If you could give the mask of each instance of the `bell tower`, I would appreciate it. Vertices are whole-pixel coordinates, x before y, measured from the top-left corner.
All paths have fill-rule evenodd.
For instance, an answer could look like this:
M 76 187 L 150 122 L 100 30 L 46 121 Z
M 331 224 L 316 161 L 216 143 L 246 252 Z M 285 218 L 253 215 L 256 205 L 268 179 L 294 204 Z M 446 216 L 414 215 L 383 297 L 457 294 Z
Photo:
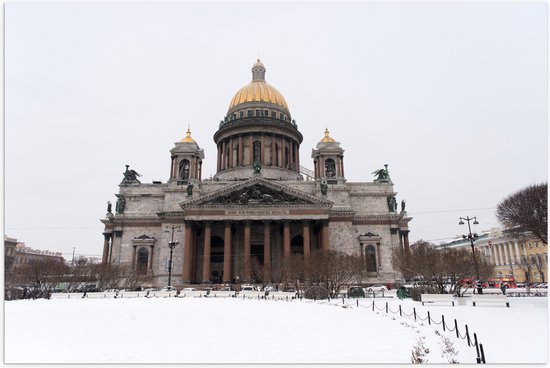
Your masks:
M 202 176 L 202 161 L 204 158 L 204 150 L 200 148 L 195 140 L 191 136 L 190 128 L 188 128 L 185 139 L 184 137 L 181 141 L 175 143 L 175 147 L 170 150 L 171 156 L 170 178 L 169 182 L 175 182 L 180 185 L 195 181 L 200 181 Z
M 344 150 L 340 147 L 340 143 L 335 141 L 330 135 L 328 128 L 326 128 L 323 139 L 317 144 L 316 148 L 312 150 L 312 157 L 314 161 L 314 166 L 315 180 L 326 180 L 328 184 L 336 184 L 339 182 L 345 182 L 343 157 Z

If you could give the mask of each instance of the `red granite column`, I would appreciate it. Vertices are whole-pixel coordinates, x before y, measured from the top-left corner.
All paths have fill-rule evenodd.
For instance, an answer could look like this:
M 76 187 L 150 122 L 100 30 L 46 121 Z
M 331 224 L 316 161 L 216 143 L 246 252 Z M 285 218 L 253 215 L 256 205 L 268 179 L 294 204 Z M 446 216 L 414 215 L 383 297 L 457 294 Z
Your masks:
M 186 221 L 184 224 L 185 228 L 184 248 L 183 271 L 183 283 L 190 283 L 191 279 L 192 257 L 192 247 L 193 235 L 192 226 L 190 222 Z
M 322 237 L 321 235 L 322 241 L 322 251 L 324 252 L 328 252 L 329 248 L 329 235 L 328 220 L 324 220 L 322 223 Z
M 289 258 L 291 253 L 290 242 L 290 225 L 288 221 L 284 221 L 283 236 L 283 240 L 284 258 L 287 259 Z
M 222 145 L 220 144 L 218 144 L 218 157 L 217 168 L 217 172 L 221 171 L 222 155 L 223 150 L 222 149 Z
M 230 138 L 229 143 L 229 163 L 228 168 L 232 168 L 233 166 L 233 153 L 234 149 L 233 144 L 233 140 L 234 139 Z
M 311 252 L 310 233 L 309 221 L 307 220 L 303 220 L 302 225 L 303 223 L 303 248 L 304 258 L 308 258 L 309 257 Z
M 231 222 L 227 221 L 225 222 L 224 241 L 224 254 L 223 277 L 223 282 L 231 282 L 231 266 L 232 258 L 231 260 L 232 255 L 231 242 Z
M 406 252 L 409 253 L 410 249 L 409 248 L 409 241 L 408 236 L 409 230 L 405 230 L 401 232 L 403 232 L 404 246 Z
M 250 241 L 251 233 L 251 225 L 250 221 L 245 221 L 244 234 L 244 260 L 243 277 L 245 282 L 250 282 L 251 276 L 250 258 L 251 254 L 251 245 Z
M 237 166 L 242 166 L 244 161 L 243 160 L 243 143 L 242 134 L 240 134 L 239 137 L 237 155 Z
M 253 165 L 253 136 L 254 135 L 250 134 L 249 139 L 249 148 L 248 153 L 249 151 L 249 156 L 248 165 Z
M 105 232 L 104 234 L 103 232 L 104 238 L 104 245 L 102 257 L 102 262 L 103 264 L 107 264 L 108 260 L 109 250 L 109 242 L 111 237 L 111 233 L 109 233 Z
M 204 230 L 204 241 L 203 264 L 203 271 L 202 282 L 207 284 L 210 280 L 210 274 L 211 242 L 211 222 L 207 221 L 206 220 Z
M 271 264 L 271 243 L 270 245 L 271 236 L 270 221 L 264 221 L 264 283 L 271 281 L 271 276 L 270 272 Z

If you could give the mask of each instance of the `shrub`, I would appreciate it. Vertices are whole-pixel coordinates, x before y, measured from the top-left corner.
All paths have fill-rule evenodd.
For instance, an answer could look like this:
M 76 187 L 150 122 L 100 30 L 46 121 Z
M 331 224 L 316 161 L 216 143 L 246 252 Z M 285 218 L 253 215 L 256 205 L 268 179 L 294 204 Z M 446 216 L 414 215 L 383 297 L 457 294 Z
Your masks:
M 308 299 L 321 300 L 328 299 L 329 295 L 329 291 L 325 288 L 321 286 L 310 286 L 312 287 L 307 288 L 304 293 L 304 298 Z
M 410 291 L 410 295 L 413 301 L 421 301 L 421 294 L 437 294 L 439 293 L 437 288 L 429 286 L 419 286 L 417 287 L 413 287 Z

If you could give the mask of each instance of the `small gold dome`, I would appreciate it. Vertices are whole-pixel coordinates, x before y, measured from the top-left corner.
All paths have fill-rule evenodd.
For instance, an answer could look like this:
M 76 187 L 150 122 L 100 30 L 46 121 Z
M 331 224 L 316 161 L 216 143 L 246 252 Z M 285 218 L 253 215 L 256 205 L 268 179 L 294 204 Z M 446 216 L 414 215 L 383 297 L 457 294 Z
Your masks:
M 265 80 L 265 68 L 258 58 L 258 60 L 252 67 L 253 78 L 252 82 L 242 88 L 235 94 L 230 103 L 229 110 L 240 104 L 250 102 L 266 102 L 275 104 L 282 107 L 288 111 L 288 105 L 282 94 L 274 87 L 268 84 Z
M 335 142 L 335 140 L 329 135 L 330 133 L 327 127 L 324 134 L 324 138 L 319 142 Z
M 179 141 L 182 143 L 196 143 L 196 142 L 192 137 L 191 139 L 191 134 L 190 127 L 188 127 L 188 129 L 186 133 L 186 137 Z

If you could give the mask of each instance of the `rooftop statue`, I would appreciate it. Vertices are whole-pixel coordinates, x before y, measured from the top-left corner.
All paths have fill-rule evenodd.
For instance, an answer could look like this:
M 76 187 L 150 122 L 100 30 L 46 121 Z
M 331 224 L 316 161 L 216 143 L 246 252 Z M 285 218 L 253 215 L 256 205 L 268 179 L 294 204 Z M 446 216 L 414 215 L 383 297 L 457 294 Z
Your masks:
M 125 198 L 121 195 L 116 197 L 118 197 L 116 204 L 116 213 L 119 214 L 123 214 L 124 212 L 126 202 Z
M 391 182 L 391 181 L 388 169 L 387 171 L 388 164 L 384 164 L 385 167 L 386 168 L 377 170 L 372 173 L 374 175 L 378 177 L 373 181 L 376 182 Z
M 328 186 L 326 181 L 322 181 L 320 185 L 321 194 L 324 195 L 326 195 L 327 194 Z
M 125 165 L 127 170 L 123 173 L 124 177 L 121 183 L 122 184 L 142 183 L 136 178 L 140 176 L 142 176 L 134 170 L 129 170 L 129 165 Z
M 254 173 L 257 174 L 259 174 L 261 172 L 261 168 L 262 168 L 260 163 L 257 161 L 256 160 L 253 164 Z

